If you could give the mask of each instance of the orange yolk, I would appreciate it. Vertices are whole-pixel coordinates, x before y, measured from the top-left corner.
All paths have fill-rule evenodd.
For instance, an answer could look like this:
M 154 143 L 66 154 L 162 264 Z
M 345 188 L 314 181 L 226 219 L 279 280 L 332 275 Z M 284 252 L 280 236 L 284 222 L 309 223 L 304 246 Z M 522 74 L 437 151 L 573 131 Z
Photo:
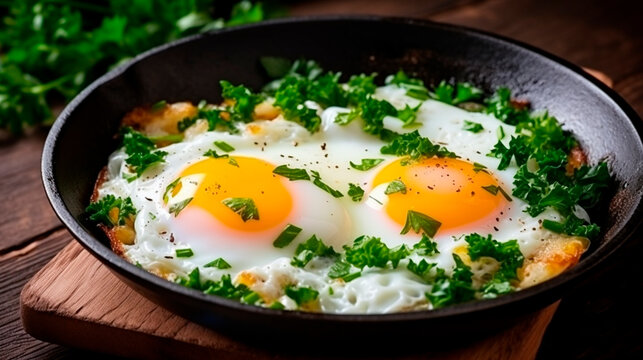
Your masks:
M 285 185 L 283 178 L 272 173 L 275 166 L 265 161 L 253 158 L 238 156 L 233 156 L 239 167 L 230 164 L 228 158 L 209 158 L 190 166 L 181 173 L 181 177 L 200 173 L 205 175 L 188 207 L 198 206 L 208 212 L 228 227 L 243 231 L 262 231 L 273 227 L 282 223 L 289 214 L 292 208 L 292 198 Z M 221 202 L 228 198 L 249 198 L 253 200 L 259 215 L 259 219 L 250 219 L 244 222 L 240 216 Z
M 389 199 L 384 208 L 388 216 L 401 225 L 405 224 L 408 210 L 413 210 L 429 216 L 442 223 L 440 231 L 474 223 L 497 217 L 499 212 L 503 209 L 507 201 L 499 191 L 495 196 L 481 187 L 490 185 L 499 186 L 498 181 L 492 176 L 484 171 L 475 172 L 472 164 L 461 160 L 449 158 L 429 158 L 403 166 L 401 158 L 385 167 L 375 176 L 373 186 L 397 180 L 401 180 L 407 188 L 406 195 L 400 192 L 389 195 Z

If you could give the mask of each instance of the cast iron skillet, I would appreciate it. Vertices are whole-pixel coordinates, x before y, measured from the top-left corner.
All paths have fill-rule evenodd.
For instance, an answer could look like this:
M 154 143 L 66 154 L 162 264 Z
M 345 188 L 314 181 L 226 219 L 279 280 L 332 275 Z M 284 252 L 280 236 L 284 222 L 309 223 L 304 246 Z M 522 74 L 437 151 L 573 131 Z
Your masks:
M 532 47 L 496 36 L 464 28 L 418 20 L 359 16 L 292 19 L 272 21 L 194 36 L 152 50 L 105 75 L 88 87 L 67 106 L 51 129 L 43 151 L 42 172 L 45 189 L 54 210 L 78 241 L 125 282 L 153 301 L 181 315 L 207 326 L 243 334 L 244 338 L 279 334 L 280 339 L 311 338 L 319 341 L 355 339 L 357 334 L 372 339 L 408 339 L 415 334 L 424 337 L 440 334 L 451 336 L 500 326 L 552 303 L 599 264 L 634 233 L 642 215 L 643 167 L 642 122 L 630 106 L 615 93 L 574 65 Z M 206 295 L 159 278 L 126 262 L 111 251 L 104 236 L 83 214 L 99 171 L 106 163 L 108 156 L 118 145 L 114 139 L 121 117 L 134 107 L 159 101 L 220 101 L 219 79 L 225 79 L 258 89 L 269 80 L 259 65 L 259 58 L 268 55 L 295 59 L 301 57 L 318 60 L 324 68 L 349 74 L 379 72 L 379 80 L 401 68 L 415 73 L 430 85 L 444 79 L 472 82 L 489 92 L 500 86 L 509 86 L 517 97 L 530 100 L 534 109 L 547 109 L 564 123 L 564 127 L 573 132 L 587 152 L 591 163 L 606 158 L 617 181 L 611 202 L 596 217 L 604 229 L 602 239 L 594 242 L 589 253 L 571 270 L 543 284 L 492 300 L 473 302 L 437 310 L 383 315 L 337 315 L 279 311 L 244 305 L 222 298 Z

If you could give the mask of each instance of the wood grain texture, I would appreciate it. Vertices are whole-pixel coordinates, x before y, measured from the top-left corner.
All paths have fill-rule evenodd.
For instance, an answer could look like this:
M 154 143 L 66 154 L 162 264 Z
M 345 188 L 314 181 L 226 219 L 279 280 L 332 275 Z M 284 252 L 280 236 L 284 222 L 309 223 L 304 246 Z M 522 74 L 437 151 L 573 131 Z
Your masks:
M 641 36 L 641 5 L 640 1 L 615 0 L 608 2 L 600 0 L 534 1 L 490 0 L 479 4 L 469 5 L 428 17 L 432 20 L 467 26 L 492 32 L 519 40 L 543 49 L 578 65 L 601 70 L 614 81 L 614 89 L 620 92 L 623 84 L 643 74 L 643 36 Z M 639 113 L 643 113 L 643 104 L 636 102 L 635 108 Z M 621 93 L 631 103 L 635 103 L 636 98 L 630 97 L 628 93 Z
M 21 296 L 21 307 L 23 324 L 27 332 L 38 338 L 66 345 L 118 355 L 149 359 L 213 357 L 227 359 L 310 359 L 311 353 L 283 355 L 288 349 L 288 344 L 284 343 L 283 352 L 277 355 L 268 350 L 250 346 L 234 339 L 186 320 L 150 302 L 123 283 L 78 244 L 74 242 L 67 246 L 24 287 Z M 545 330 L 559 304 L 554 304 L 511 328 L 488 336 L 469 345 L 454 349 L 418 354 L 399 353 L 401 359 L 417 359 L 429 356 L 445 359 L 534 359 Z
M 346 14 L 364 14 L 390 16 L 402 16 L 419 17 L 431 15 L 441 12 L 456 9 L 462 5 L 482 2 L 479 0 L 401 0 L 396 1 L 386 0 L 353 0 L 349 1 L 341 0 L 317 0 L 295 3 L 290 9 L 293 16 L 313 15 Z
M 0 254 L 13 248 L 21 246 L 33 238 L 60 225 L 59 221 L 47 201 L 40 178 L 40 158 L 46 133 L 41 131 L 21 139 L 3 140 L 0 144 L 0 188 L 2 192 L 0 206 Z
M 0 300 L 2 304 L 0 308 L 0 358 L 14 358 L 19 355 L 25 358 L 38 358 L 48 354 L 63 354 L 64 349 L 34 339 L 25 333 L 21 325 L 19 314 L 19 296 L 24 283 L 30 278 L 72 239 L 66 230 L 59 229 L 50 235 L 30 244 L 28 248 L 24 248 L 3 255 L 0 259 L 0 287 L 1 291 Z

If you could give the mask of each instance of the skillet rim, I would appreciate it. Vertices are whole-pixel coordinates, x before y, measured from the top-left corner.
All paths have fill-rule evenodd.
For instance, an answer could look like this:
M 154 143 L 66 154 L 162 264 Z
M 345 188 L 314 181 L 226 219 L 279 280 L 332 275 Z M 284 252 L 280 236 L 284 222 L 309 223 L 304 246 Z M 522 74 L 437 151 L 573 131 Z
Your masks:
M 384 314 L 336 314 L 278 310 L 249 305 L 221 297 L 209 295 L 171 282 L 139 268 L 120 257 L 83 227 L 67 208 L 58 190 L 54 175 L 54 151 L 66 122 L 76 109 L 91 93 L 104 84 L 118 77 L 137 63 L 158 53 L 185 43 L 230 32 L 302 22 L 332 23 L 339 21 L 369 22 L 383 24 L 399 24 L 435 28 L 528 51 L 563 68 L 559 71 L 567 71 L 598 88 L 599 92 L 608 98 L 602 101 L 612 101 L 629 120 L 629 124 L 638 136 L 639 146 L 643 148 L 643 122 L 638 114 L 620 95 L 578 66 L 557 56 L 528 44 L 496 34 L 463 26 L 442 23 L 421 19 L 367 15 L 326 15 L 295 17 L 276 19 L 193 35 L 151 49 L 103 75 L 88 86 L 66 106 L 50 129 L 42 152 L 41 167 L 43 185 L 48 199 L 57 216 L 78 242 L 112 271 L 127 278 L 126 284 L 131 287 L 129 280 L 147 288 L 171 292 L 201 303 L 207 303 L 214 308 L 221 307 L 250 315 L 269 316 L 285 316 L 294 320 L 310 320 L 337 323 L 366 323 L 424 321 L 461 316 L 469 316 L 489 310 L 512 306 L 529 308 L 527 303 L 538 298 L 554 301 L 552 295 L 561 293 L 564 287 L 580 280 L 583 275 L 588 275 L 634 235 L 642 222 L 635 220 L 643 216 L 643 189 L 638 189 L 638 203 L 623 226 L 606 243 L 582 258 L 577 265 L 557 276 L 538 285 L 493 299 L 469 302 L 438 309 Z

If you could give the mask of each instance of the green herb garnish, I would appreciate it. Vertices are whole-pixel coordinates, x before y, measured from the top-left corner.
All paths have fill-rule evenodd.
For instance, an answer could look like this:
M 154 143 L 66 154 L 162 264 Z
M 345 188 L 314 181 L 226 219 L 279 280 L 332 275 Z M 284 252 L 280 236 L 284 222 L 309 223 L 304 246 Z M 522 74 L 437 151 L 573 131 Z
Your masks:
M 254 202 L 251 198 L 227 198 L 223 200 L 222 199 L 222 203 L 229 208 L 234 212 L 240 215 L 243 221 L 245 222 L 249 220 L 260 220 L 258 211 Z
M 412 228 L 415 233 L 422 232 L 428 236 L 433 237 L 437 232 L 442 223 L 426 215 L 412 210 L 408 210 L 406 222 L 404 227 L 401 232 L 401 234 L 407 234 Z
M 349 195 L 354 202 L 359 202 L 363 199 L 364 191 L 360 186 L 352 183 L 349 183 L 348 197 Z
M 175 250 L 176 256 L 181 258 L 192 257 L 194 254 L 192 250 L 193 249 L 187 248 L 183 249 L 177 249 Z
M 407 189 L 404 183 L 400 180 L 394 180 L 390 182 L 385 190 L 385 194 L 388 195 L 399 192 L 406 195 Z
M 281 165 L 273 170 L 273 173 L 283 176 L 287 178 L 291 181 L 300 180 L 310 180 L 310 177 L 305 169 L 290 168 L 286 165 Z
M 366 171 L 378 165 L 384 161 L 384 159 L 362 159 L 360 164 L 356 164 L 351 161 L 350 166 L 355 169 L 362 171 Z
M 273 246 L 277 248 L 282 248 L 288 246 L 297 236 L 303 229 L 289 223 L 286 227 L 273 242 Z
M 109 194 L 93 203 L 89 204 L 85 210 L 89 216 L 90 220 L 98 222 L 110 227 L 118 225 L 124 225 L 127 218 L 136 214 L 136 210 L 133 205 L 130 197 L 124 198 L 116 197 L 113 195 Z M 110 213 L 113 209 L 119 209 L 116 213 L 116 219 L 114 219 Z
M 231 268 L 231 265 L 222 258 L 218 258 L 202 266 L 205 268 L 214 267 L 220 269 L 226 269 Z

